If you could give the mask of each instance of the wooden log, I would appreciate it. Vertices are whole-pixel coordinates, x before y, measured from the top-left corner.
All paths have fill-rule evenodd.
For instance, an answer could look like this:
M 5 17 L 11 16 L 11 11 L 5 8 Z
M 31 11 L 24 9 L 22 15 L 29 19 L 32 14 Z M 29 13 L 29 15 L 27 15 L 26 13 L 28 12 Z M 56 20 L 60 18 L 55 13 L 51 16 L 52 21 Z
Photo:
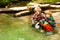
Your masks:
M 55 9 L 60 8 L 60 5 L 50 5 L 51 8 L 57 8 Z
M 12 12 L 16 13 L 22 11 L 26 11 L 28 9 L 27 6 L 23 6 L 25 7 L 18 7 L 6 8 L 0 8 L 0 13 L 10 13 Z M 56 5 L 44 4 L 37 4 L 43 9 L 41 10 L 51 9 L 55 8 L 53 9 L 57 8 L 60 8 L 60 5 Z M 33 5 L 29 7 L 34 8 L 37 6 Z
M 50 9 L 50 4 L 39 4 L 39 5 L 43 11 L 44 10 Z
M 52 4 L 54 5 L 48 4 L 40 4 L 40 7 L 43 8 L 49 8 L 54 9 L 52 8 L 56 9 L 55 8 L 57 9 L 60 8 L 60 5 L 58 5 Z M 59 1 L 59 3 L 60 3 L 60 2 Z
M 27 8 L 27 6 L 23 6 L 25 7 L 16 7 L 8 8 L 11 10 L 15 10 L 19 11 L 20 10 L 26 10 Z
M 14 12 L 14 13 L 27 10 L 27 7 L 25 6 L 23 7 L 18 7 L 6 8 L 0 8 L 0 13 L 9 13 Z
M 50 6 L 50 4 L 39 4 L 40 7 L 46 7 Z
M 22 16 L 27 14 L 31 11 L 22 11 L 15 14 L 16 18 L 17 16 L 21 16 L 22 14 Z

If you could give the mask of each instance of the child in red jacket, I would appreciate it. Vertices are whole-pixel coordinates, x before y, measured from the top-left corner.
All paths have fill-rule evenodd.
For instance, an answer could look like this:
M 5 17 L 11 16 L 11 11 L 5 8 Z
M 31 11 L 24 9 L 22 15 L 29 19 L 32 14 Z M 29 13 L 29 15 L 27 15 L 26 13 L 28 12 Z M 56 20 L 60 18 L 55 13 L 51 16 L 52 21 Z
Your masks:
M 46 20 L 50 25 L 53 29 L 54 30 L 56 30 L 56 23 L 52 15 L 52 12 L 48 10 L 49 11 L 45 11 L 46 19 Z

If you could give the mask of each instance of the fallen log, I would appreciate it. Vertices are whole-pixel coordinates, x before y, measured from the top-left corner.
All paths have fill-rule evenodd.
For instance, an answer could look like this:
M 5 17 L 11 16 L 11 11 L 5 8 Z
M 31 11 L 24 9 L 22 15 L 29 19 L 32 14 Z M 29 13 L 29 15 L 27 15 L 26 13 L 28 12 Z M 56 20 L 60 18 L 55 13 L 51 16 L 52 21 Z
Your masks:
M 50 4 L 39 4 L 40 7 L 46 7 L 50 6 Z
M 51 8 L 55 8 L 56 9 L 60 8 L 60 5 L 50 5 Z
M 0 8 L 0 13 L 15 13 L 23 11 L 26 11 L 28 9 L 27 6 L 23 6 L 25 7 L 18 7 L 6 8 Z M 56 9 L 59 8 L 60 10 L 60 5 L 56 5 L 44 4 L 38 4 L 41 8 L 43 10 L 50 9 L 54 9 L 52 8 Z M 34 8 L 37 6 L 33 5 L 29 7 Z
M 60 9 L 60 5 L 57 5 L 53 4 L 55 5 L 47 4 L 36 4 L 38 5 L 39 5 L 39 6 L 42 10 L 53 9 Z M 32 8 L 33 8 L 37 6 L 35 5 L 30 4 L 32 5 L 28 6 Z
M 18 7 L 6 8 L 0 8 L 0 13 L 9 13 L 14 12 L 14 13 L 27 10 L 27 9 L 26 5 L 25 7 Z
M 25 7 L 16 7 L 8 8 L 11 10 L 15 10 L 19 11 L 20 10 L 26 10 L 27 8 L 27 6 L 23 6 Z
M 19 16 L 23 16 L 29 14 L 30 11 L 23 11 L 19 12 L 14 15 L 15 17 Z
M 39 5 L 43 11 L 44 10 L 50 9 L 50 4 L 39 4 Z

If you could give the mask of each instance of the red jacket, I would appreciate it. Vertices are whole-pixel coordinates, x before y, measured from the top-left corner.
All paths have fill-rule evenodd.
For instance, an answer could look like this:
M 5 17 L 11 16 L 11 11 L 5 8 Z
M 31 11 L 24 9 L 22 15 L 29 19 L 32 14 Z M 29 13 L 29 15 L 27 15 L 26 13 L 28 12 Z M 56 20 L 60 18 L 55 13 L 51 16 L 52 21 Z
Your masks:
M 54 30 L 52 28 L 50 25 L 46 24 L 47 25 L 42 24 L 42 25 L 46 30 L 47 31 L 49 32 Z

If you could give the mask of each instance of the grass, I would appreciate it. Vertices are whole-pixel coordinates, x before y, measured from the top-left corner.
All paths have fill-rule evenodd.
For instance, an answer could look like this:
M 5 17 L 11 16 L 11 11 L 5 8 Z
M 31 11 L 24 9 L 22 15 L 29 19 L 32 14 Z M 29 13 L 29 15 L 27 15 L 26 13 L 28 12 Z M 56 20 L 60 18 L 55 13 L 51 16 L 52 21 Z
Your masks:
M 29 22 L 24 22 L 22 18 L 21 17 L 15 18 L 10 16 L 6 14 L 1 14 L 0 17 L 0 40 L 50 40 L 50 38 L 43 33 L 37 31 L 33 28 L 31 27 Z M 22 24 L 22 22 L 23 22 L 23 23 Z

